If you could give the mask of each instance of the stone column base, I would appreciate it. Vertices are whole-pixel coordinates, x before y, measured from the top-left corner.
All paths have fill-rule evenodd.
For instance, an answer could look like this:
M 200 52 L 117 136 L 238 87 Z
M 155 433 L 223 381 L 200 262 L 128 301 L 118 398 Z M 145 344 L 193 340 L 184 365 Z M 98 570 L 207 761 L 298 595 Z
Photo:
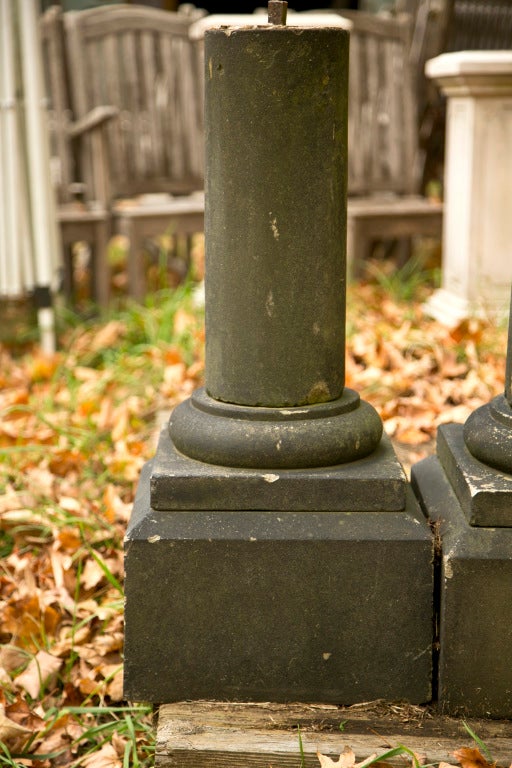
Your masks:
M 412 468 L 412 485 L 424 511 L 431 520 L 438 523 L 441 548 L 441 562 L 439 578 L 440 612 L 439 706 L 444 713 L 477 717 L 510 718 L 512 713 L 512 527 L 489 526 L 489 517 L 492 512 L 500 518 L 498 525 L 509 526 L 512 522 L 512 476 L 488 468 L 472 457 L 463 441 L 463 425 L 450 424 L 439 428 L 438 455 L 424 460 Z M 506 513 L 506 496 L 510 499 Z
M 281 480 L 263 479 L 261 470 L 243 470 L 240 480 L 243 491 L 236 491 L 236 469 L 226 471 L 180 456 L 168 456 L 168 480 L 163 482 L 164 463 L 157 453 L 159 490 L 152 495 L 161 508 L 152 507 L 151 483 L 155 481 L 153 461 L 143 471 L 125 545 L 126 593 L 125 696 L 134 701 L 169 702 L 185 699 L 327 702 L 348 704 L 376 698 L 405 699 L 413 703 L 426 703 L 431 697 L 433 614 L 433 549 L 431 533 L 395 458 L 393 470 L 387 444 L 371 463 L 368 459 L 319 470 L 280 470 Z M 162 509 L 176 462 L 188 464 L 188 478 L 177 478 L 178 493 L 188 500 L 188 509 Z M 223 484 L 242 500 L 252 491 L 253 508 L 231 509 L 220 503 Z M 343 487 L 348 488 L 351 501 L 341 510 L 325 502 L 329 485 L 334 499 L 343 500 Z M 217 509 L 205 508 L 203 490 L 216 487 Z M 378 476 L 389 473 L 388 487 L 378 508 Z M 204 508 L 195 510 L 189 500 L 195 495 Z M 393 507 L 392 486 L 402 501 Z M 274 508 L 269 490 L 275 487 Z M 319 508 L 311 503 L 318 493 Z M 295 502 L 291 506 L 286 488 Z

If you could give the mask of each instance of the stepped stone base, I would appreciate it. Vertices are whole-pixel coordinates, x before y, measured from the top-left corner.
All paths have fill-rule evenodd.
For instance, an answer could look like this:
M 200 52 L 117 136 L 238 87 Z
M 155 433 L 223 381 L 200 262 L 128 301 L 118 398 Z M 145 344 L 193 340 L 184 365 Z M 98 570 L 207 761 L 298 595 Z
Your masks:
M 269 510 L 304 510 L 319 511 L 335 509 L 339 511 L 399 511 L 404 509 L 407 485 L 404 472 L 387 437 L 383 437 L 375 451 L 367 457 L 344 464 L 319 468 L 293 469 L 253 469 L 216 465 L 190 459 L 177 451 L 170 438 L 168 429 L 161 431 L 157 452 L 152 466 L 150 486 L 151 491 L 150 504 L 154 509 L 167 510 Z
M 315 478 L 303 485 L 306 509 L 261 510 L 255 492 L 253 509 L 156 509 L 151 506 L 152 461 L 147 464 L 142 474 L 125 545 L 126 591 L 125 693 L 130 700 L 158 702 L 209 698 L 235 700 L 353 703 L 376 698 L 404 699 L 417 704 L 431 699 L 433 552 L 431 532 L 404 478 L 400 492 L 404 492 L 403 509 L 362 511 L 368 492 L 362 472 L 357 493 L 351 484 L 352 509 L 307 509 L 308 485 L 315 494 Z M 353 466 L 326 468 L 325 472 L 338 472 L 336 498 L 343 487 L 343 473 L 354 474 Z M 400 468 L 395 458 L 394 480 L 396 484 Z M 381 461 L 390 463 L 386 449 Z

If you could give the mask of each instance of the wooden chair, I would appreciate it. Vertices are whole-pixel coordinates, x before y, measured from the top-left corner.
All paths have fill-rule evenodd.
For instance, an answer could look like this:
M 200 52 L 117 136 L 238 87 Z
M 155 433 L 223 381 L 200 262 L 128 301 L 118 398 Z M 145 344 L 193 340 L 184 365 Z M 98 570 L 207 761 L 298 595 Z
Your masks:
M 196 49 L 189 39 L 188 29 L 196 14 L 162 11 L 143 6 L 119 4 L 64 14 L 64 24 L 73 112 L 79 120 L 100 104 L 106 104 L 117 111 L 117 117 L 104 125 L 102 154 L 95 151 L 91 135 L 84 135 L 80 144 L 80 163 L 85 182 L 92 184 L 100 201 L 112 215 L 115 230 L 126 235 L 129 242 L 128 267 L 129 293 L 140 300 L 146 291 L 142 254 L 145 239 L 167 231 L 172 235 L 190 235 L 204 228 L 203 114 Z
M 71 299 L 73 294 L 73 245 L 79 241 L 87 242 L 91 250 L 94 298 L 101 306 L 108 303 L 110 283 L 107 260 L 107 247 L 111 226 L 111 217 L 109 211 L 94 195 L 94 185 L 82 183 L 75 161 L 76 142 L 86 135 L 101 152 L 101 127 L 117 113 L 112 107 L 98 106 L 83 114 L 80 120 L 74 120 L 70 106 L 61 8 L 52 5 L 40 18 L 39 30 L 42 43 L 43 65 L 48 107 L 52 180 L 56 189 L 57 207 L 56 215 L 60 230 L 63 249 L 63 285 L 65 294 Z
M 441 238 L 443 203 L 428 200 L 421 192 L 422 167 L 419 149 L 415 83 L 410 67 L 411 17 L 406 14 L 388 17 L 356 11 L 337 11 L 352 22 L 350 47 L 349 100 L 347 243 L 348 275 L 355 276 L 369 255 L 376 240 L 408 240 L 417 235 Z

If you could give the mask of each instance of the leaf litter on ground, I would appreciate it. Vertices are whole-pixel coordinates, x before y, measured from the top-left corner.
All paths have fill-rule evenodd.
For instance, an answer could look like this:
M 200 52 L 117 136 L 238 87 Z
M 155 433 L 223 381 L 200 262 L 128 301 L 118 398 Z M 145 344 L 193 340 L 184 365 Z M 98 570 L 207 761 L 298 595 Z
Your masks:
M 403 745 L 399 745 L 379 755 L 373 754 L 357 764 L 353 750 L 347 746 L 343 749 L 337 761 L 317 751 L 320 768 L 369 768 L 373 766 L 380 768 L 393 768 L 393 764 L 388 761 L 401 755 L 408 756 L 411 768 L 431 768 L 424 765 L 422 757 Z M 496 768 L 497 763 L 486 759 L 478 747 L 462 747 L 453 752 L 453 756 L 457 762 L 458 766 L 445 762 L 438 763 L 438 768 Z
M 204 381 L 204 312 L 193 302 L 193 289 L 189 285 L 154 295 L 143 305 L 127 304 L 111 311 L 109 316 L 88 322 L 66 315 L 59 333 L 59 350 L 53 357 L 45 357 L 35 343 L 0 346 L 0 577 L 0 765 L 51 766 L 83 766 L 90 768 L 152 765 L 154 740 L 151 707 L 124 701 L 122 688 L 123 602 L 123 540 L 142 465 L 154 454 L 157 415 L 171 410 Z M 368 280 L 348 289 L 346 382 L 379 410 L 386 432 L 411 463 L 432 451 L 438 425 L 452 420 L 460 422 L 474 409 L 504 390 L 506 326 L 487 318 L 447 329 L 425 316 L 421 303 L 431 288 L 420 283 L 415 301 L 395 300 L 378 282 Z M 345 765 L 347 753 L 341 763 L 325 762 L 321 766 Z M 465 768 L 488 768 L 480 765 L 461 764 Z
M 426 763 L 424 756 L 401 744 L 397 745 L 380 754 L 375 753 L 360 762 L 356 762 L 356 756 L 351 747 L 345 746 L 337 761 L 317 750 L 316 754 L 321 768 L 369 768 L 373 766 L 380 768 L 394 768 L 395 762 L 389 763 L 390 760 L 394 761 L 399 757 L 406 758 L 406 763 L 410 763 L 410 768 L 432 768 L 432 764 Z M 462 720 L 464 728 L 476 746 L 470 747 L 461 747 L 453 751 L 452 755 L 458 765 L 442 761 L 437 764 L 437 768 L 497 768 L 497 762 L 493 758 L 487 746 L 474 731 L 467 722 Z M 512 764 L 508 767 L 512 768 Z
M 153 747 L 151 707 L 123 701 L 123 559 L 122 546 L 141 467 L 154 450 L 155 415 L 161 410 L 170 410 L 202 381 L 204 336 L 202 313 L 191 309 L 186 290 L 151 301 L 147 307 L 133 306 L 101 320 L 63 326 L 59 335 L 59 351 L 49 359 L 35 345 L 0 348 L 0 549 L 2 556 L 0 575 L 0 722 L 0 765 L 83 766 L 152 765 Z M 162 325 L 171 330 L 167 339 L 160 335 Z

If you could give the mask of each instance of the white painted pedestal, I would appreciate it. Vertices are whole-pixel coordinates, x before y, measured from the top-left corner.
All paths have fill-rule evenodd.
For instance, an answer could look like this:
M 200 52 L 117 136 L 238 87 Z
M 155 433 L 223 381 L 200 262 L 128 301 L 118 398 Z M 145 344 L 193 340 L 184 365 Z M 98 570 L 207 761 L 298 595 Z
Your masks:
M 445 201 L 443 231 L 442 287 L 434 293 L 424 308 L 427 313 L 448 326 L 452 326 L 471 316 L 501 316 L 508 313 L 512 278 L 512 51 L 464 51 L 440 55 L 426 63 L 426 75 L 435 80 L 447 97 L 447 114 L 445 160 Z

